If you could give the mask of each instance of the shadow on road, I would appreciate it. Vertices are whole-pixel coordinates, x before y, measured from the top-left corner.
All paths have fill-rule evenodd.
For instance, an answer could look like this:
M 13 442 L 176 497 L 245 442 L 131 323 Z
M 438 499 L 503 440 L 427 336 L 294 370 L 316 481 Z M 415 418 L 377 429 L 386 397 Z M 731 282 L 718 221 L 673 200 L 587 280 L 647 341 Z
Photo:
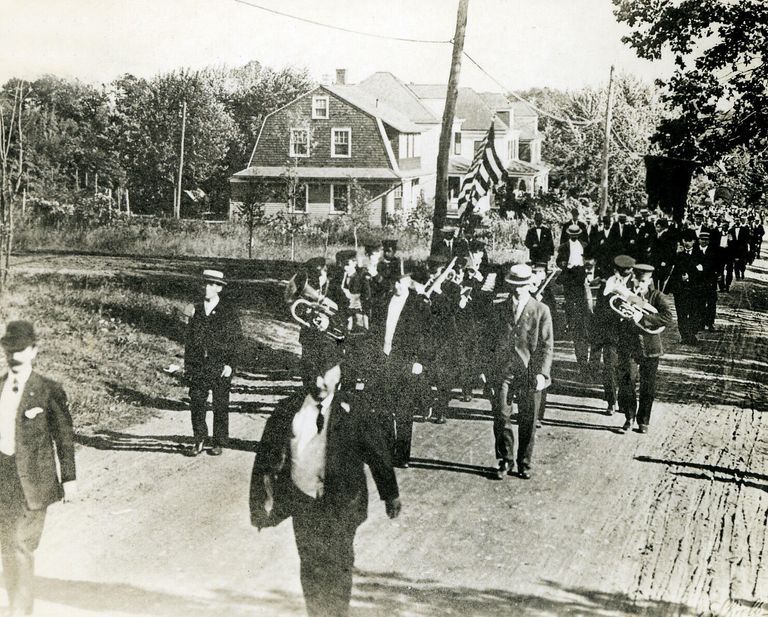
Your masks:
M 542 581 L 551 591 L 546 597 L 498 589 L 478 589 L 469 587 L 440 585 L 429 581 L 404 577 L 393 573 L 375 573 L 361 572 L 356 575 L 354 599 L 365 606 L 353 607 L 351 617 L 387 617 L 407 614 L 422 617 L 464 617 L 471 616 L 494 617 L 539 617 L 545 615 L 577 615 L 581 617 L 605 617 L 627 615 L 687 617 L 700 614 L 694 609 L 679 603 L 640 599 L 636 600 L 627 594 L 605 592 L 577 587 L 566 587 L 550 581 Z
M 186 454 L 194 442 L 193 437 L 189 435 L 140 435 L 108 430 L 103 430 L 90 434 L 76 434 L 75 439 L 76 443 L 99 450 L 106 450 L 162 453 L 169 454 Z M 234 438 L 230 438 L 225 449 L 252 452 L 256 452 L 259 442 Z
M 494 477 L 495 469 L 487 467 L 456 462 L 433 459 L 416 458 L 412 458 L 408 461 L 410 467 L 419 469 L 438 470 L 448 471 L 480 476 L 488 478 Z

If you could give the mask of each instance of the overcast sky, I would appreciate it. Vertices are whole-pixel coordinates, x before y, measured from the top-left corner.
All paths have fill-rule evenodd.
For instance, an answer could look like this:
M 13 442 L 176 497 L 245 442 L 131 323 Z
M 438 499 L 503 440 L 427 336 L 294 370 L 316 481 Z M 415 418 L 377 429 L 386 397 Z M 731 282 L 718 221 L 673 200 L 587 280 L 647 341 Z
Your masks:
M 450 64 L 451 46 L 394 42 L 334 31 L 268 13 L 230 0 L 0 0 L 3 18 L 0 24 L 0 83 L 13 76 L 33 79 L 47 72 L 95 83 L 108 82 L 125 72 L 144 77 L 183 66 L 197 68 L 213 64 L 241 65 L 253 59 L 276 68 L 288 65 L 308 68 L 316 79 L 335 74 L 335 68 L 347 68 L 350 82 L 357 82 L 376 70 L 389 70 L 408 83 L 446 83 Z M 618 69 L 649 79 L 669 74 L 672 63 L 641 61 L 620 39 L 625 30 L 615 22 L 611 0 L 470 0 L 465 50 L 509 90 L 541 86 L 572 88 L 605 83 L 612 62 Z M 447 40 L 454 35 L 457 0 L 252 0 L 256 4 L 351 29 L 402 37 Z M 502 89 L 465 60 L 462 69 L 462 84 L 486 91 Z

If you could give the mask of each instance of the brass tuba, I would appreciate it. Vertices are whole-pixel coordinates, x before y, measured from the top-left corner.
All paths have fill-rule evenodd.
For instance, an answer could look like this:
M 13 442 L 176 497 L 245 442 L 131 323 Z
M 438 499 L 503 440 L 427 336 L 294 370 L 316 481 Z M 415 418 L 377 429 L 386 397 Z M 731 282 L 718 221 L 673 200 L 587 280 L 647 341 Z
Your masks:
M 289 282 L 286 292 L 286 299 L 290 304 L 290 312 L 295 321 L 305 327 L 317 330 L 338 341 L 344 340 L 345 336 L 344 330 L 335 323 L 338 312 L 338 305 L 333 301 L 314 288 L 305 280 L 302 285 L 295 275 Z
M 609 304 L 612 310 L 625 319 L 634 321 L 638 315 L 644 316 L 658 313 L 657 309 L 642 298 L 633 293 L 625 286 L 610 279 L 606 286 L 605 295 L 610 295 Z M 656 328 L 649 328 L 642 325 L 639 321 L 634 323 L 640 329 L 648 334 L 659 334 L 665 330 L 665 326 L 660 326 Z

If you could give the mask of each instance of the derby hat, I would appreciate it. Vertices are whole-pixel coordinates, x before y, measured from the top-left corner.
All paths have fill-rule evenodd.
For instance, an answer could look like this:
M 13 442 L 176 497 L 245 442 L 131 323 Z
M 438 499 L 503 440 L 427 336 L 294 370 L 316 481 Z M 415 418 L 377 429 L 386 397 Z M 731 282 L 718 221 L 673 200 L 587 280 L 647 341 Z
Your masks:
M 37 340 L 34 329 L 33 324 L 28 321 L 20 320 L 8 322 L 5 333 L 0 340 L 0 344 L 6 351 L 11 352 L 21 351 L 32 345 L 36 344 Z

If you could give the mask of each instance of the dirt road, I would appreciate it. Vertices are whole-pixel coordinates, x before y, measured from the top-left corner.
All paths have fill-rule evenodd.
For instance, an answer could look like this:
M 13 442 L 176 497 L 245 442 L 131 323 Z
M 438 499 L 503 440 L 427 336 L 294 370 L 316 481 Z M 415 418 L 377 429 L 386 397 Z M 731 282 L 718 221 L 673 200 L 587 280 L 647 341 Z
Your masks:
M 679 347 L 675 327 L 669 333 L 650 434 L 616 434 L 624 418 L 604 416 L 598 389 L 578 386 L 570 344 L 558 341 L 554 392 L 545 425 L 538 434 L 534 480 L 489 481 L 487 471 L 494 465 L 488 404 L 476 398 L 470 405 L 455 401 L 447 425 L 416 424 L 412 468 L 398 472 L 404 509 L 400 519 L 388 521 L 382 504 L 372 497 L 371 516 L 358 532 L 353 617 L 404 616 L 431 617 L 582 615 L 768 615 L 768 338 L 768 263 L 761 261 L 721 301 L 719 332 L 703 334 L 701 348 Z M 221 457 L 182 457 L 178 446 L 189 443 L 188 413 L 183 401 L 167 401 L 155 420 L 120 432 L 96 431 L 82 436 L 77 456 L 81 479 L 80 502 L 51 507 L 38 557 L 38 614 L 59 617 L 97 615 L 203 616 L 303 616 L 297 557 L 289 523 L 259 533 L 248 525 L 247 498 L 250 469 L 264 422 L 276 400 L 298 387 L 290 372 L 278 366 L 238 377 L 231 428 L 235 446 Z M 265 339 L 295 353 L 295 329 L 282 321 L 251 315 Z M 29 269 L 47 267 L 31 259 Z

